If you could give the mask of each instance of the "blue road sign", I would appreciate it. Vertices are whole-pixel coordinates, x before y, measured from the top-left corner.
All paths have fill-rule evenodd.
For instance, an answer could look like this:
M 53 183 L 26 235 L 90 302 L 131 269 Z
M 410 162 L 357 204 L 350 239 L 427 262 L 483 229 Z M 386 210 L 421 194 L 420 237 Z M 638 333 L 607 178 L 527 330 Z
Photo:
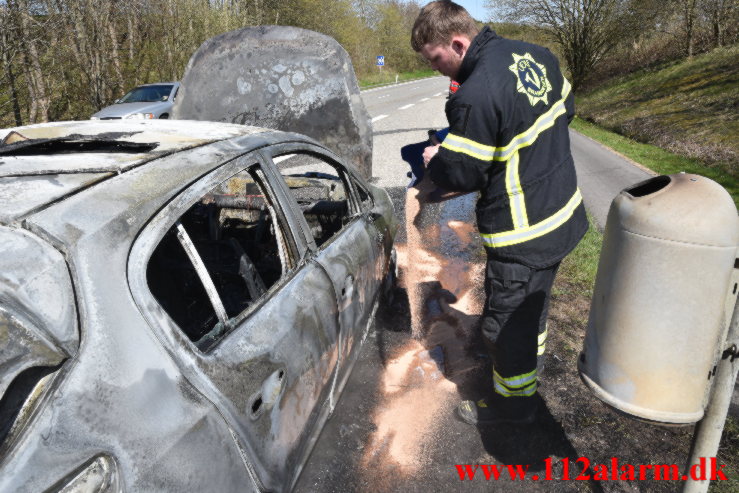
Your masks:
M 385 62 L 384 61 L 384 56 L 382 55 L 378 55 L 377 58 L 377 66 L 384 66 Z

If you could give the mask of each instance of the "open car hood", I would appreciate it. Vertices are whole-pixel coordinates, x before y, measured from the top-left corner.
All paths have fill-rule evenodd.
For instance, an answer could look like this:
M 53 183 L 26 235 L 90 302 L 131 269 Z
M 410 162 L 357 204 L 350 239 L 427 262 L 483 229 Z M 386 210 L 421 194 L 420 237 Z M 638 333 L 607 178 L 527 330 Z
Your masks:
M 372 135 L 370 118 L 361 99 L 351 60 L 346 52 L 334 39 L 318 33 L 293 27 L 261 26 L 232 31 L 207 40 L 190 59 L 173 112 L 174 119 L 205 120 L 253 125 L 308 135 L 329 148 L 355 166 L 365 178 L 371 178 Z

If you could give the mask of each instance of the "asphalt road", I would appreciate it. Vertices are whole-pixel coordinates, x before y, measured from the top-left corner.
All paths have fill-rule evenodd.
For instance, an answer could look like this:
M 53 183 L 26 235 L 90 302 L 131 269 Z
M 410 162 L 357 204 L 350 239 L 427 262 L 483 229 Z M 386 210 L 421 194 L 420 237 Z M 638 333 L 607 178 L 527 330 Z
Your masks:
M 613 199 L 620 191 L 634 184 L 656 175 L 652 172 L 645 169 L 589 138 L 573 130 L 570 130 L 571 148 L 576 167 L 579 185 L 585 202 L 586 208 L 594 218 L 602 231 L 605 226 L 608 210 Z
M 449 79 L 440 77 L 365 91 L 361 94 L 373 121 L 373 183 L 386 188 L 394 202 L 401 228 L 396 238 L 401 283 L 394 300 L 382 304 L 337 407 L 322 432 L 296 486 L 298 492 L 458 491 L 463 483 L 465 491 L 491 491 L 489 481 L 461 481 L 455 464 L 505 463 L 512 464 L 532 463 L 531 471 L 541 475 L 543 461 L 548 457 L 576 457 L 580 448 L 573 444 L 546 405 L 542 405 L 536 428 L 520 434 L 470 427 L 455 417 L 454 410 L 460 399 L 479 398 L 479 390 L 489 384 L 489 361 L 476 349 L 483 346 L 475 339 L 476 325 L 481 308 L 483 274 L 480 242 L 474 228 L 474 193 L 434 205 L 420 205 L 413 190 L 407 192 L 407 167 L 398 154 L 402 146 L 427 139 L 427 129 L 446 127 L 444 111 Z M 572 149 L 586 206 L 603 225 L 611 199 L 623 188 L 649 177 L 648 173 L 589 139 L 572 132 Z M 572 486 L 527 480 L 524 491 L 572 491 Z M 521 482 L 509 481 L 495 482 L 495 491 L 521 491 Z M 603 489 L 583 484 L 581 489 Z

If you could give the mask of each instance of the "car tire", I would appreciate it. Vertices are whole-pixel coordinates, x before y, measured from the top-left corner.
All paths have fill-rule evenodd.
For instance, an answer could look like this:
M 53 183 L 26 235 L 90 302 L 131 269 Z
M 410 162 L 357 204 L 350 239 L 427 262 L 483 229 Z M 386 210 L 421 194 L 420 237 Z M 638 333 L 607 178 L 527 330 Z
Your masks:
M 165 113 L 165 114 L 160 115 L 159 119 L 169 119 L 169 114 Z

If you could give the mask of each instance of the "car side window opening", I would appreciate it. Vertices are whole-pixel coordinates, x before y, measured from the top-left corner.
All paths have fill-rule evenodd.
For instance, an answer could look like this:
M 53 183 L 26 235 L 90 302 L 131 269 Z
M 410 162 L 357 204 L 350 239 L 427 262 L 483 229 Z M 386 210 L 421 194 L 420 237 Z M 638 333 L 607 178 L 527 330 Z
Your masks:
M 353 183 L 359 197 L 359 200 L 361 204 L 362 210 L 366 211 L 372 208 L 374 204 L 373 204 L 371 196 L 369 192 L 356 180 L 352 180 Z
M 339 165 L 312 154 L 301 153 L 278 156 L 273 159 L 275 163 L 302 211 L 316 244 L 319 248 L 340 231 L 353 217 L 346 171 Z
M 147 266 L 147 283 L 154 297 L 187 337 L 202 350 L 206 350 L 228 333 L 240 315 L 261 298 L 290 268 L 290 255 L 287 250 L 284 222 L 277 213 L 260 169 L 255 164 L 218 185 L 189 208 L 167 232 L 154 251 Z

